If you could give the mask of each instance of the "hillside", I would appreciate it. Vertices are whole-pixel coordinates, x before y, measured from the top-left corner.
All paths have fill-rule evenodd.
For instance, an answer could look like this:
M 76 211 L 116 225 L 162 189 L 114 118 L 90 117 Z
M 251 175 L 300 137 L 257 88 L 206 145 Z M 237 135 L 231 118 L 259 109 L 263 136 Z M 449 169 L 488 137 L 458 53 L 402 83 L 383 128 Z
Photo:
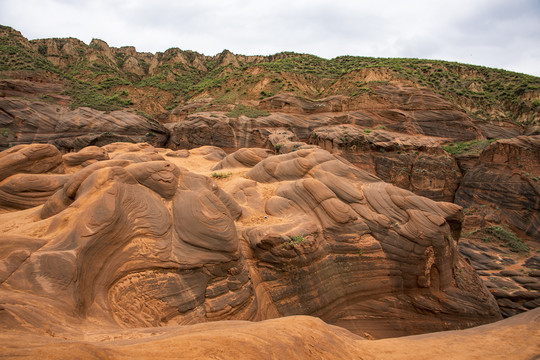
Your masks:
M 8 27 L 2 27 L 0 35 L 0 69 L 4 77 L 24 77 L 30 72 L 37 72 L 64 84 L 64 94 L 71 96 L 70 107 L 88 106 L 100 110 L 134 109 L 156 118 L 167 111 L 201 98 L 211 98 L 216 108 L 224 108 L 228 105 L 262 99 L 280 93 L 287 93 L 316 100 L 333 95 L 346 95 L 358 100 L 377 94 L 377 85 L 391 83 L 408 84 L 429 89 L 441 95 L 474 118 L 486 122 L 508 122 L 520 125 L 524 129 L 538 123 L 538 111 L 540 107 L 540 79 L 533 76 L 476 66 L 440 61 L 413 59 L 393 59 L 344 56 L 329 60 L 306 54 L 281 53 L 270 56 L 250 56 L 236 55 L 226 50 L 213 57 L 174 48 L 156 54 L 138 53 L 134 47 L 111 48 L 103 41 L 95 39 L 88 45 L 74 38 L 36 40 L 28 41 L 18 32 Z M 6 70 L 20 74 L 5 74 Z

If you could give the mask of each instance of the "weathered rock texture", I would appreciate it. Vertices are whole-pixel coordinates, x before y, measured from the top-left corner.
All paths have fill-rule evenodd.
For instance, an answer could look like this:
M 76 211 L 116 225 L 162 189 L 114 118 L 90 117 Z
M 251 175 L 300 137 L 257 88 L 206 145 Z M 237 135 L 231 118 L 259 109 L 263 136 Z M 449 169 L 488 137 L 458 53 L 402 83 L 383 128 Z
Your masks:
M 0 147 L 6 147 L 19 144 L 40 143 L 50 143 L 62 149 L 69 150 L 79 150 L 87 146 L 94 145 L 100 146 L 115 141 L 142 142 L 148 141 L 156 145 L 164 145 L 168 137 L 168 132 L 161 124 L 136 114 L 123 111 L 114 111 L 109 114 L 89 108 L 80 108 L 72 110 L 62 106 L 16 98 L 0 97 Z
M 465 141 L 483 137 L 482 132 L 464 112 L 460 111 L 453 105 L 442 97 L 426 89 L 421 89 L 412 86 L 393 84 L 372 85 L 372 95 L 368 97 L 360 97 L 334 96 L 315 101 L 286 94 L 280 94 L 260 101 L 259 107 L 274 112 L 281 112 L 301 114 L 328 113 L 344 113 L 353 118 L 351 122 L 363 126 L 384 125 L 393 131 L 443 137 L 458 141 Z
M 534 135 L 496 141 L 482 152 L 476 166 L 466 173 L 456 194 L 456 204 L 468 207 L 474 205 L 490 205 L 498 209 L 501 220 L 526 233 L 536 239 L 540 239 L 540 135 Z
M 337 359 L 392 359 L 396 360 L 411 359 L 429 360 L 436 358 L 466 358 L 527 360 L 536 358 L 540 353 L 537 340 L 540 335 L 540 310 L 536 310 L 491 324 L 461 331 L 452 331 L 416 336 L 368 341 L 339 327 L 329 325 L 316 318 L 305 316 L 293 316 L 259 322 L 233 321 L 192 325 L 181 327 L 170 327 L 92 332 L 85 333 L 84 339 L 64 339 L 41 335 L 21 337 L 21 333 L 5 332 L 0 333 L 0 343 L 4 357 L 22 359 L 48 358 L 61 359 L 94 359 L 98 358 L 117 359 L 149 359 L 164 358 L 187 359 L 206 359 L 218 356 L 222 359 Z
M 90 148 L 63 158 L 63 164 L 71 175 L 48 174 L 52 166 L 37 168 L 31 163 L 18 171 L 39 174 L 43 190 L 35 192 L 36 203 L 43 203 L 49 181 L 62 186 L 40 206 L 0 215 L 2 276 L 0 289 L 2 305 L 0 327 L 24 330 L 48 329 L 56 334 L 97 323 L 125 327 L 150 327 L 221 320 L 260 320 L 291 315 L 315 315 L 329 323 L 339 325 L 360 334 L 382 337 L 474 326 L 501 318 L 495 301 L 470 266 L 458 254 L 457 245 L 462 219 L 461 208 L 453 204 L 430 200 L 384 182 L 320 149 L 308 149 L 272 156 L 264 149 L 245 149 L 224 158 L 216 147 L 189 151 L 187 157 L 164 156 L 168 152 L 145 145 L 115 143 L 101 148 Z M 45 145 L 30 145 L 3 158 L 42 149 Z M 216 168 L 228 175 L 208 177 Z M 203 174 L 187 170 L 190 166 Z M 13 174 L 6 181 L 21 175 Z

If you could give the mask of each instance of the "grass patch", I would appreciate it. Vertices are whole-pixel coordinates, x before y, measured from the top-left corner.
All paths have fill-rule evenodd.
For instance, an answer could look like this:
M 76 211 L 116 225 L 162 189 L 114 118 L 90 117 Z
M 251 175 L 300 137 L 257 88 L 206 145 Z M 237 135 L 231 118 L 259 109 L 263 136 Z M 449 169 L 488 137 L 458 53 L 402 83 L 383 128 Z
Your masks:
M 108 89 L 124 85 L 131 85 L 131 83 L 127 80 L 117 77 L 111 77 L 113 78 L 108 78 L 104 80 L 99 82 L 98 89 Z
M 7 138 L 7 137 L 11 136 L 15 137 L 16 134 L 10 129 L 8 128 L 0 128 L 0 135 Z
M 494 242 L 499 243 L 503 246 L 508 248 L 510 251 L 518 253 L 529 253 L 530 249 L 514 232 L 507 228 L 499 225 L 492 226 L 475 230 L 465 235 L 465 237 L 471 237 L 478 238 L 486 242 Z
M 249 118 L 255 118 L 263 116 L 267 116 L 271 114 L 268 111 L 259 109 L 244 105 L 240 104 L 240 105 L 235 106 L 234 110 L 231 111 L 225 114 L 227 116 L 231 118 L 238 118 L 243 115 Z
M 289 236 L 287 241 L 283 243 L 283 246 L 291 246 L 305 242 L 305 238 L 301 235 L 297 235 L 299 236 Z
M 97 110 L 106 111 L 111 111 L 123 109 L 132 105 L 133 105 L 133 101 L 126 97 L 125 93 L 108 95 L 104 94 L 98 87 L 92 84 L 77 80 L 72 80 L 68 88 L 64 93 L 68 95 L 73 99 L 70 105 L 70 109 L 74 109 L 80 107 L 89 107 Z
M 454 156 L 466 154 L 471 155 L 478 155 L 488 146 L 497 139 L 493 139 L 485 140 L 481 139 L 479 140 L 474 140 L 467 142 L 457 142 L 451 143 L 447 145 L 441 146 L 444 150 Z
M 232 172 L 229 172 L 225 173 L 221 172 L 217 173 L 218 172 L 214 172 L 210 175 L 214 178 L 218 179 L 222 179 L 227 178 L 233 175 Z

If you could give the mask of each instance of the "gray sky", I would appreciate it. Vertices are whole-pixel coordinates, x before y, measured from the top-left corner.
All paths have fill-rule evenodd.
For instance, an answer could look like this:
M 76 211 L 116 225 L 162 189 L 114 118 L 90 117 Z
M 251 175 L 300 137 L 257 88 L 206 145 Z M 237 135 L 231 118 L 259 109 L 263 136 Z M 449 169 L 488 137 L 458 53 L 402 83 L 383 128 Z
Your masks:
M 308 53 L 327 58 L 345 55 L 384 57 L 408 57 L 447 60 L 505 69 L 540 76 L 540 0 L 412 0 L 406 1 L 384 0 L 264 0 L 241 1 L 237 0 L 92 0 L 0 0 L 0 24 L 14 27 L 29 39 L 53 37 L 75 37 L 88 44 L 92 38 L 99 38 L 116 47 L 130 45 L 139 51 L 158 52 L 173 47 L 213 55 L 227 49 L 237 54 L 252 55 L 266 55 L 284 51 Z

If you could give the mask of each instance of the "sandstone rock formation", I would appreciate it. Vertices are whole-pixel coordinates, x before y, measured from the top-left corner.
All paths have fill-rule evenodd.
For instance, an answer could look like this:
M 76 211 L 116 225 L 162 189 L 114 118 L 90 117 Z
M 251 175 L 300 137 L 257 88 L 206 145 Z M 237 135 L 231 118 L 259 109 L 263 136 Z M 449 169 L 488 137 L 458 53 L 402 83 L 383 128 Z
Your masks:
M 72 111 L 61 105 L 67 102 L 60 85 L 26 80 L 3 80 L 4 97 L 0 101 L 3 107 L 0 117 L 4 121 L 0 133 L 4 146 L 32 142 L 49 142 L 64 151 L 83 148 L 88 145 L 99 146 L 116 141 L 146 141 L 156 145 L 165 145 L 179 152 L 164 154 L 150 151 L 108 152 L 102 149 L 89 147 L 82 152 L 64 154 L 62 162 L 65 174 L 72 174 L 95 162 L 109 159 L 142 162 L 187 156 L 186 150 L 199 146 L 218 146 L 231 154 L 225 160 L 226 152 L 209 147 L 207 155 L 222 164 L 214 164 L 213 171 L 228 172 L 227 167 L 252 166 L 272 153 L 283 154 L 320 147 L 387 182 L 438 201 L 456 202 L 468 209 L 472 206 L 487 206 L 492 210 L 489 216 L 499 218 L 499 223 L 481 222 L 467 230 L 467 234 L 480 226 L 508 224 L 532 240 L 537 237 L 534 219 L 538 218 L 535 185 L 537 157 L 534 148 L 534 141 L 518 141 L 512 138 L 495 144 L 508 144 L 513 150 L 495 150 L 524 153 L 505 165 L 509 174 L 494 177 L 492 158 L 501 156 L 452 156 L 440 146 L 449 141 L 474 139 L 499 135 L 512 136 L 508 125 L 500 126 L 473 121 L 446 100 L 426 90 L 392 83 L 373 85 L 373 93 L 356 97 L 334 96 L 315 101 L 291 95 L 278 95 L 264 99 L 256 106 L 273 111 L 269 115 L 256 118 L 243 117 L 233 118 L 204 98 L 174 110 L 165 120 L 166 127 L 130 112 L 114 111 L 108 114 L 94 110 L 82 108 Z M 65 176 L 21 175 L 4 180 L 0 187 L 1 208 L 6 211 L 29 208 L 43 203 L 67 181 Z M 495 192 L 493 184 L 504 184 L 509 175 L 520 171 L 522 181 L 512 202 L 506 201 L 508 193 L 503 185 Z M 525 309 L 537 300 L 529 298 L 515 302 L 518 309 Z M 478 270 L 484 265 L 475 261 L 483 256 L 469 253 L 468 258 Z M 507 305 L 502 312 L 507 315 L 514 313 Z M 46 104 L 41 97 L 50 97 L 55 100 Z M 505 294 L 499 286 L 494 294 Z M 252 152 L 251 147 L 267 148 Z M 516 261 L 528 271 L 522 260 Z M 489 282 L 486 275 L 487 286 L 500 283 Z M 521 164 L 521 157 L 530 159 Z M 486 186 L 478 188 L 483 180 Z
M 89 148 L 62 158 L 67 175 L 49 174 L 51 166 L 36 168 L 30 165 L 18 171 L 39 172 L 43 190 L 34 193 L 36 205 L 52 192 L 44 184 L 55 183 L 59 189 L 40 206 L 0 215 L 2 276 L 2 328 L 69 333 L 78 326 L 150 327 L 221 320 L 259 320 L 292 315 L 312 315 L 360 334 L 382 337 L 466 327 L 500 319 L 496 302 L 470 266 L 458 255 L 457 246 L 462 217 L 459 206 L 424 198 L 386 183 L 320 149 L 307 149 L 276 156 L 263 149 L 243 149 L 224 158 L 217 148 L 193 149 L 184 157 L 166 155 L 170 151 L 142 144 L 114 143 L 101 148 Z M 10 149 L 4 159 L 22 151 L 33 152 L 48 146 L 32 144 L 16 152 Z M 12 174 L 7 181 L 22 175 Z
M 260 357 L 261 352 L 277 358 L 430 358 L 443 355 L 490 357 L 534 358 L 540 352 L 534 339 L 538 332 L 537 311 L 519 315 L 505 325 L 437 336 L 369 342 L 362 340 L 470 327 L 540 307 L 539 206 L 538 78 L 454 64 L 402 59 L 366 59 L 347 57 L 326 60 L 303 54 L 283 53 L 268 57 L 236 55 L 226 50 L 213 57 L 174 48 L 158 54 L 138 53 L 134 47 L 114 48 L 95 38 L 89 46 L 74 38 L 29 41 L 9 27 L 0 26 L 0 37 L 6 49 L 0 62 L 0 149 L 0 197 L 0 351 L 5 357 L 82 357 L 121 358 L 170 356 L 239 358 Z
M 143 142 L 147 141 L 157 145 L 164 145 L 168 137 L 167 130 L 158 123 L 136 114 L 122 111 L 114 111 L 108 114 L 88 108 L 81 108 L 70 110 L 61 106 L 40 102 L 8 97 L 2 97 L 0 101 L 0 146 L 4 148 L 18 144 L 41 143 L 49 143 L 66 150 L 79 150 L 87 146 L 94 145 L 100 146 L 115 141 Z
M 540 266 L 535 260 L 535 249 L 538 243 L 538 205 L 540 177 L 538 172 L 539 154 L 538 136 L 533 135 L 495 141 L 491 145 L 484 149 L 477 159 L 470 162 L 456 194 L 455 202 L 467 208 L 463 231 L 465 239 L 460 240 L 460 252 L 471 261 L 472 266 L 477 270 L 496 299 L 503 315 L 510 316 L 540 306 L 540 289 L 538 285 L 538 273 Z M 532 240 L 523 242 L 520 238 Z
M 538 165 L 540 161 L 540 136 L 522 136 L 511 139 L 497 141 L 484 150 L 480 156 L 478 165 L 466 173 L 456 194 L 456 203 L 463 206 L 482 205 L 490 205 L 497 208 L 501 220 L 523 231 L 532 237 L 538 239 L 540 238 L 540 204 L 538 200 L 540 195 L 540 169 Z
M 235 321 L 199 324 L 180 327 L 169 327 L 91 332 L 84 333 L 84 338 L 66 339 L 42 335 L 30 336 L 12 331 L 0 333 L 0 344 L 4 357 L 22 359 L 48 358 L 63 359 L 81 358 L 138 359 L 173 358 L 178 359 L 205 359 L 218 356 L 222 359 L 305 359 L 309 358 L 338 359 L 373 359 L 394 360 L 413 359 L 427 360 L 437 358 L 476 358 L 529 360 L 537 357 L 540 352 L 537 339 L 540 334 L 540 310 L 538 309 L 499 322 L 461 331 L 449 331 L 416 336 L 369 341 L 338 327 L 329 325 L 316 318 L 305 316 L 293 316 L 257 322 Z

